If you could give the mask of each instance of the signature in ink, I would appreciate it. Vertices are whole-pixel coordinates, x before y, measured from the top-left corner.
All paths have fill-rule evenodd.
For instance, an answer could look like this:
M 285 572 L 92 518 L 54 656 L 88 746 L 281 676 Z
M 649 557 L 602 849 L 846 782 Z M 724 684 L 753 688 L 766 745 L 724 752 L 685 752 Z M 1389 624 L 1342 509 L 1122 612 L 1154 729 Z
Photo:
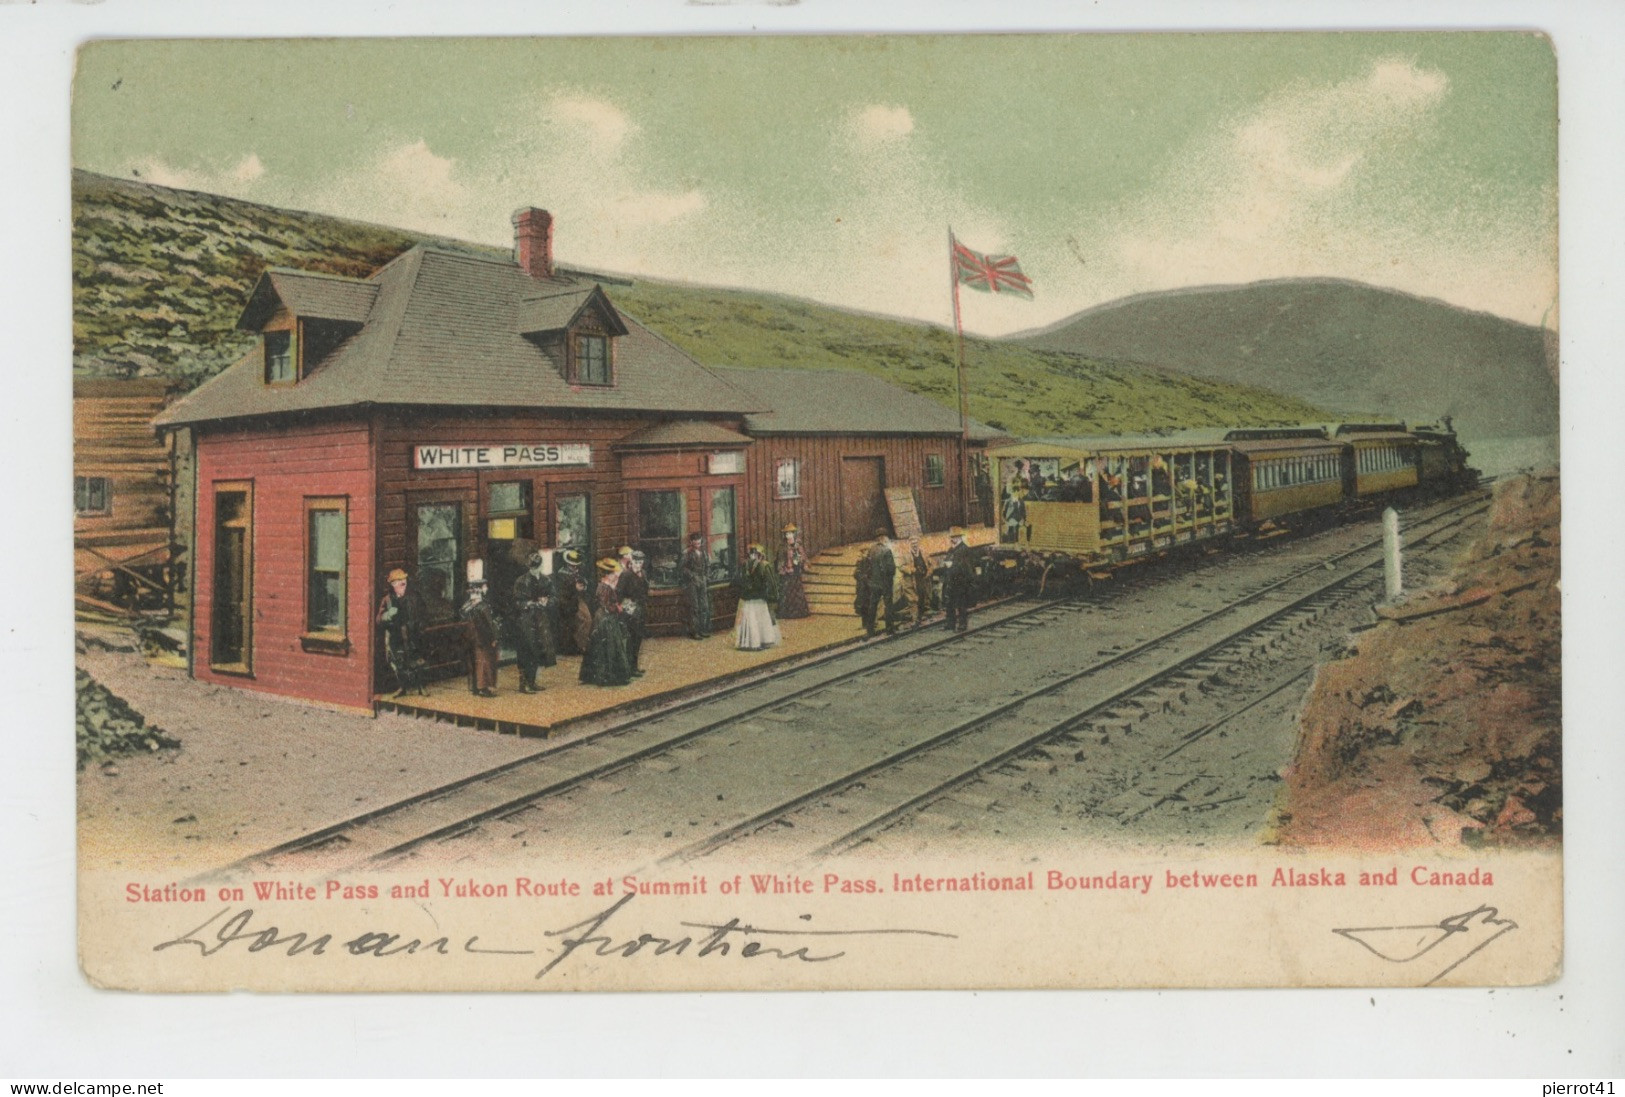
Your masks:
M 279 926 L 254 924 L 256 910 L 247 907 L 236 912 L 227 906 L 185 934 L 152 946 L 155 952 L 179 946 L 194 946 L 201 957 L 210 957 L 232 946 L 238 946 L 250 953 L 279 949 L 292 958 L 304 954 L 323 956 L 334 943 L 331 933 L 314 934 L 303 930 L 283 931 Z M 427 941 L 397 933 L 368 931 L 335 946 L 338 951 L 346 955 L 383 958 L 405 954 L 451 955 L 456 951 L 449 937 L 443 935 Z M 473 954 L 532 955 L 534 950 L 491 949 L 478 946 L 479 937 L 475 935 L 463 941 L 460 951 Z
M 534 977 L 541 980 L 579 950 L 586 950 L 596 956 L 629 959 L 645 952 L 653 956 L 692 955 L 698 958 L 733 956 L 738 959 L 770 959 L 816 963 L 833 961 L 847 955 L 837 939 L 890 936 L 922 936 L 957 939 L 956 934 L 920 929 L 892 928 L 844 930 L 778 929 L 743 923 L 736 916 L 720 923 L 677 922 L 678 930 L 666 937 L 643 931 L 634 936 L 624 931 L 619 939 L 601 931 L 635 896 L 630 892 L 609 907 L 570 926 L 545 932 L 548 937 L 557 937 L 562 948 Z
M 563 928 L 540 931 L 549 944 L 540 949 L 481 946 L 479 937 L 442 934 L 431 938 L 373 929 L 338 942 L 332 933 L 288 928 L 258 920 L 255 908 L 224 907 L 190 930 L 152 946 L 155 953 L 178 948 L 206 959 L 228 950 L 293 957 L 334 955 L 380 959 L 399 956 L 449 956 L 457 954 L 534 956 L 543 951 L 554 953 L 534 977 L 541 980 L 576 954 L 627 960 L 638 956 L 753 959 L 824 963 L 845 957 L 848 939 L 911 936 L 957 939 L 955 934 L 922 929 L 890 928 L 835 930 L 757 926 L 734 917 L 718 922 L 679 921 L 665 933 L 608 927 L 636 895 L 630 892 L 606 908 Z
M 1500 917 L 1497 908 L 1484 904 L 1470 911 L 1445 917 L 1433 924 L 1339 928 L 1332 931 L 1355 942 L 1383 960 L 1394 963 L 1410 963 L 1431 955 L 1434 960 L 1444 960 L 1448 963 L 1422 985 L 1432 985 L 1499 938 L 1519 928 L 1514 920 Z

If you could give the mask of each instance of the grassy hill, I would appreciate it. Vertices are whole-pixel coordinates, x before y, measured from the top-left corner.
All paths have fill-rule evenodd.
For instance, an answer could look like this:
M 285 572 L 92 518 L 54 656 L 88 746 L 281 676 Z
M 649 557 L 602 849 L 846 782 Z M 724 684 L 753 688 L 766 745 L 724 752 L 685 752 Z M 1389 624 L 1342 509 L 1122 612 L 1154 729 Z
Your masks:
M 1143 295 L 1088 310 L 1043 330 L 1009 337 L 1014 345 L 1131 360 L 1147 360 L 1207 379 L 1257 384 L 1341 412 L 1382 412 L 1417 420 L 1452 414 L 1465 434 L 1493 437 L 1554 435 L 1557 428 L 1557 386 L 1548 362 L 1548 336 L 1539 328 L 1360 283 L 1326 279 L 1295 279 Z
M 421 240 L 490 255 L 489 247 L 416 235 L 395 229 L 85 173 L 74 172 L 74 367 L 90 375 L 164 375 L 192 386 L 248 350 L 253 338 L 234 327 L 260 271 L 273 264 L 361 277 Z M 607 288 L 618 306 L 710 366 L 815 367 L 861 370 L 956 408 L 953 333 L 929 325 L 847 311 L 780 296 L 644 280 L 614 280 Z M 1201 426 L 1286 423 L 1325 418 L 1325 410 L 1305 399 L 1150 367 L 1002 341 L 967 341 L 971 415 L 1017 435 L 1135 432 Z

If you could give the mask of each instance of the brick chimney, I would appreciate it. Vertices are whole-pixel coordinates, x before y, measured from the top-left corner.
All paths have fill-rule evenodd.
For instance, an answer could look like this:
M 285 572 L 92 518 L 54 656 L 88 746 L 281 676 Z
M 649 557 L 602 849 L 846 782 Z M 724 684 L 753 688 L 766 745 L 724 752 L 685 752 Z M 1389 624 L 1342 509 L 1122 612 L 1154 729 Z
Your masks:
M 515 257 L 517 264 L 535 278 L 551 278 L 554 274 L 552 251 L 552 238 L 553 220 L 551 214 L 545 210 L 529 207 L 515 211 L 512 217 L 515 233 Z

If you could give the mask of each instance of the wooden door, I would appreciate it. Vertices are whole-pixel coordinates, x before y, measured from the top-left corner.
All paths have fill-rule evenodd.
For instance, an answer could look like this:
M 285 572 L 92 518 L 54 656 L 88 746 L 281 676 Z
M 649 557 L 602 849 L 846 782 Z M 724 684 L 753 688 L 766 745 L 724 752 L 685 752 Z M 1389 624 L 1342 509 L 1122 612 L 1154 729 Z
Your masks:
M 842 538 L 845 543 L 855 543 L 872 539 L 877 528 L 890 529 L 890 522 L 884 496 L 884 459 L 880 457 L 843 457 L 841 462 Z

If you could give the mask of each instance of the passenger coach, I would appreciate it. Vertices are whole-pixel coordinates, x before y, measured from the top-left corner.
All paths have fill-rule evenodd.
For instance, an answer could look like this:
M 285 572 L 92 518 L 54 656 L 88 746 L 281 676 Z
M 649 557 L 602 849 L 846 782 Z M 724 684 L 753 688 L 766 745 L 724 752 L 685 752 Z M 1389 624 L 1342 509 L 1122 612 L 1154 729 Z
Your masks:
M 1119 561 L 1187 543 L 1216 538 L 1233 531 L 1232 447 L 1215 432 L 1191 432 L 1163 437 L 1054 439 L 994 448 L 988 452 L 998 479 L 1002 543 L 1031 551 L 1066 554 L 1086 563 Z

